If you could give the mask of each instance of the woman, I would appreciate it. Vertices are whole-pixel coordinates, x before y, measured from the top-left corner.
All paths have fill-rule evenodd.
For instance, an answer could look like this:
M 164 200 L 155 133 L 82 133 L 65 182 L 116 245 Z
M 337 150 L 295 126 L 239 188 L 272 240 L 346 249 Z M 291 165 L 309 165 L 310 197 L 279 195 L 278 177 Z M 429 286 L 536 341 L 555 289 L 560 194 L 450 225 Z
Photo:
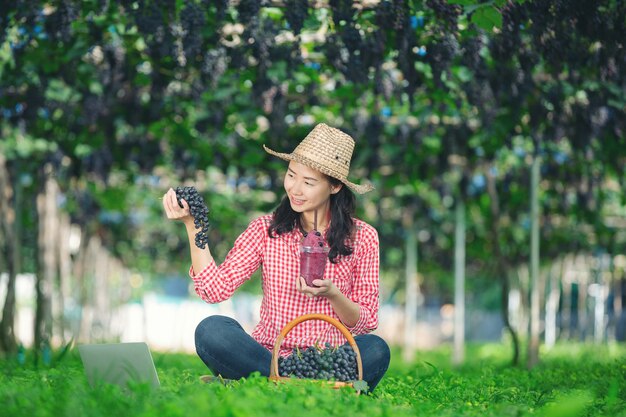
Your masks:
M 354 334 L 363 362 L 363 378 L 373 391 L 389 366 L 389 347 L 379 336 L 368 334 L 378 326 L 379 292 L 379 248 L 377 232 L 373 227 L 354 217 L 355 201 L 353 191 L 362 194 L 373 189 L 371 185 L 357 185 L 347 180 L 355 140 L 342 131 L 319 123 L 290 154 L 276 152 L 264 146 L 267 152 L 289 162 L 284 181 L 286 194 L 273 214 L 256 218 L 238 238 L 222 264 L 217 266 L 208 249 L 200 249 L 194 244 L 196 231 L 187 202 L 182 201 L 183 209 L 177 203 L 175 191 L 171 189 L 164 195 L 163 204 L 168 218 L 182 220 L 186 227 L 190 245 L 192 265 L 189 272 L 198 295 L 210 304 L 227 300 L 261 265 L 263 295 L 259 323 L 249 336 L 234 319 L 222 316 L 209 316 L 198 325 L 195 336 L 197 353 L 212 372 L 226 378 L 238 379 L 257 371 L 269 377 L 273 345 L 282 328 L 298 316 L 310 313 L 321 313 L 338 319 Z M 316 344 L 323 345 L 327 342 L 335 346 L 346 342 L 340 331 L 326 321 L 310 320 L 297 325 L 288 333 L 281 346 L 281 356 L 289 355 L 294 347 L 305 348 Z M 303 238 L 315 229 L 321 232 L 330 248 L 324 278 L 313 282 L 309 287 L 300 275 L 299 245 Z

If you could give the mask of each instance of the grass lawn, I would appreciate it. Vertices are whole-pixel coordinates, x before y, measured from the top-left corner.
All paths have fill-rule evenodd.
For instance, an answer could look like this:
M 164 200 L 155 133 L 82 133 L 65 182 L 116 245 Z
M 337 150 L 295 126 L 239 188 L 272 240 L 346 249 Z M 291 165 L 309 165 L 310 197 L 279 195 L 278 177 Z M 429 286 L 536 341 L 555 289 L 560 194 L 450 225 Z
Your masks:
M 25 366 L 20 366 L 15 359 L 1 361 L 0 388 L 0 416 L 55 416 L 203 416 L 286 416 L 290 417 L 339 415 L 352 416 L 534 416 L 557 417 L 593 416 L 626 417 L 626 346 L 566 345 L 542 353 L 542 363 L 531 371 L 507 365 L 509 350 L 499 345 L 470 346 L 467 351 L 467 364 L 457 370 L 449 365 L 451 354 L 448 348 L 419 353 L 412 364 L 403 363 L 398 352 L 394 352 L 389 372 L 371 396 L 357 396 L 352 389 L 334 390 L 314 384 L 276 384 L 256 375 L 226 387 L 218 383 L 206 384 L 199 381 L 199 376 L 208 373 L 200 360 L 193 355 L 153 353 L 161 382 L 161 389 L 152 391 L 145 385 L 133 386 L 130 394 L 123 393 L 115 385 L 91 389 L 87 384 L 77 352 L 72 352 L 52 366 L 35 368 L 30 358 Z

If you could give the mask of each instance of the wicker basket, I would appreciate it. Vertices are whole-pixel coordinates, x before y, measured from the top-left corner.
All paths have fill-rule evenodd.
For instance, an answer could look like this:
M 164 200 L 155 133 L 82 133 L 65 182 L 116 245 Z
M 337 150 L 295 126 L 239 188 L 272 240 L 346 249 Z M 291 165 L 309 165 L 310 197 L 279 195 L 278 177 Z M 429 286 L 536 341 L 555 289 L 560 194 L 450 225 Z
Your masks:
M 335 326 L 344 336 L 356 354 L 356 358 L 358 375 L 358 380 L 362 380 L 363 374 L 361 356 L 357 345 L 353 337 L 347 328 L 338 320 L 323 314 L 307 314 L 298 317 L 287 324 L 281 331 L 275 342 L 272 354 L 269 380 L 276 381 L 296 382 L 300 379 L 280 376 L 279 372 L 278 363 L 279 353 L 282 342 L 286 336 L 294 327 L 303 322 L 310 320 L 323 320 Z M 353 386 L 353 383 L 338 381 L 322 381 L 334 388 L 341 388 L 347 386 Z

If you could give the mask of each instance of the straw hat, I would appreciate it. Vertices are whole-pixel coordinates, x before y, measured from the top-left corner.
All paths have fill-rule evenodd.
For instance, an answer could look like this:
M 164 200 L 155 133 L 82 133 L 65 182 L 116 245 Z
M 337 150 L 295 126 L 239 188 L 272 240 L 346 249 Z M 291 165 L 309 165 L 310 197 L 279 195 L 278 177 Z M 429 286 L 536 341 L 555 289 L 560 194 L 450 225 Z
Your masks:
M 371 184 L 359 185 L 348 181 L 347 177 L 349 172 L 350 164 L 355 143 L 352 137 L 338 129 L 330 127 L 323 123 L 319 123 L 314 128 L 290 154 L 276 152 L 263 145 L 265 151 L 286 161 L 295 161 L 319 171 L 340 181 L 358 194 L 363 194 L 374 189 Z

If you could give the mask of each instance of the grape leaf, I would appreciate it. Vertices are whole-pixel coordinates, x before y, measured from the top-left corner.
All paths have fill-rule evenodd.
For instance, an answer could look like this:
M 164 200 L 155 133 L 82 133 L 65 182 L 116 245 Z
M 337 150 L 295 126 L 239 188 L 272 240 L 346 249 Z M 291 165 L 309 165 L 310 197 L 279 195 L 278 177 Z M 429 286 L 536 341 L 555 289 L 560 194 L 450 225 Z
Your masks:
M 479 27 L 485 30 L 490 31 L 495 27 L 500 28 L 502 27 L 502 16 L 495 7 L 488 6 L 486 7 L 481 7 L 475 10 L 471 17 L 471 21 Z
M 369 389 L 369 387 L 366 381 L 362 380 L 356 380 L 358 381 L 353 381 L 352 385 L 356 391 L 367 392 Z

